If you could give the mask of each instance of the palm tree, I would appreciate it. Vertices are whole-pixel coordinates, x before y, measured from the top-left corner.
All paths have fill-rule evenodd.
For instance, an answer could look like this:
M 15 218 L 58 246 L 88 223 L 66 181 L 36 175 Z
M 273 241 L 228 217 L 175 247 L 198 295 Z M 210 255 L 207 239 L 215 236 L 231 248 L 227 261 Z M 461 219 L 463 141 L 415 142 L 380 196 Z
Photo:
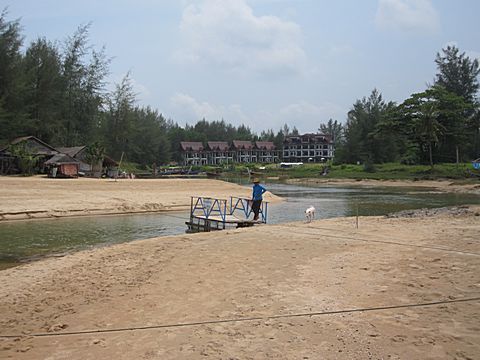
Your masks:
M 433 160 L 432 149 L 434 145 L 438 144 L 439 138 L 445 131 L 445 127 L 438 121 L 438 117 L 439 113 L 436 104 L 432 101 L 428 101 L 420 105 L 420 110 L 417 115 L 416 120 L 416 124 L 415 129 L 418 135 L 423 141 L 427 143 L 429 152 L 429 160 L 431 168 L 433 169 Z

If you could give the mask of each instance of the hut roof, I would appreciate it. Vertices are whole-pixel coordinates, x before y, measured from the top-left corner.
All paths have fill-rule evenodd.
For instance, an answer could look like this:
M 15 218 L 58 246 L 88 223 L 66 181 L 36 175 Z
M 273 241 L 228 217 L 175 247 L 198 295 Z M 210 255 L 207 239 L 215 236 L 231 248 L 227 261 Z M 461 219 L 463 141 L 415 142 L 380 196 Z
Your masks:
M 253 149 L 253 145 L 251 141 L 235 140 L 233 140 L 233 147 L 237 150 L 249 150 Z
M 60 153 L 55 155 L 50 159 L 45 162 L 45 165 L 50 165 L 69 164 L 75 164 L 80 163 L 69 155 Z
M 39 139 L 34 136 L 25 136 L 16 138 L 9 143 L 10 144 L 6 146 L 0 150 L 0 152 L 8 152 L 9 145 L 14 145 L 18 144 L 22 142 L 26 142 L 29 149 L 33 154 L 38 155 L 53 155 L 59 153 L 56 149 Z
M 187 151 L 201 151 L 205 148 L 203 148 L 203 144 L 200 142 L 180 142 L 180 143 L 182 150 Z
M 58 147 L 57 149 L 60 153 L 70 155 L 68 156 L 74 157 L 87 147 L 84 145 L 85 146 L 67 147 Z
M 208 148 L 211 150 L 228 151 L 229 147 L 228 143 L 227 142 L 219 141 L 209 141 L 208 143 L 207 141 Z
M 103 164 L 103 166 L 111 167 L 118 166 L 119 164 L 119 163 L 110 157 L 106 155 L 104 155 Z
M 68 155 L 80 161 L 86 162 L 86 155 L 81 153 L 88 147 L 85 145 L 82 146 L 70 147 L 62 147 L 56 148 L 62 153 Z M 118 166 L 118 162 L 117 162 L 107 155 L 103 154 L 103 166 Z

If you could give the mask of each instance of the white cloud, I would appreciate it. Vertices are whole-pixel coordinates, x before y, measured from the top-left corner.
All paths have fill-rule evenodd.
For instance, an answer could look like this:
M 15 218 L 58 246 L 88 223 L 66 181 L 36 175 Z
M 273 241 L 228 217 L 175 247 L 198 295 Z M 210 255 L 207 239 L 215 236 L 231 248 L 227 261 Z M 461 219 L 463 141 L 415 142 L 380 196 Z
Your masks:
M 200 101 L 189 95 L 181 93 L 177 93 L 169 99 L 176 119 L 181 123 L 187 122 L 191 125 L 204 118 L 208 121 L 212 121 L 224 119 L 228 123 L 233 124 L 237 126 L 241 124 L 247 125 L 254 131 L 259 133 L 263 130 L 273 129 L 276 133 L 284 124 L 288 124 L 292 129 L 294 125 L 301 132 L 316 132 L 320 124 L 326 122 L 331 118 L 341 121 L 346 117 L 347 110 L 336 104 L 330 103 L 326 103 L 319 105 L 312 104 L 306 101 L 301 101 L 287 105 L 281 108 L 273 110 L 263 110 L 252 113 L 245 112 L 240 105 L 234 104 L 226 106 Z
M 315 132 L 321 123 L 326 123 L 331 118 L 342 122 L 346 116 L 347 110 L 337 104 L 327 102 L 319 105 L 313 104 L 306 101 L 299 101 L 301 102 L 291 104 L 279 110 L 278 120 L 281 124 L 286 123 L 292 126 L 294 125 L 302 132 Z
M 424 32 L 433 33 L 437 32 L 439 28 L 439 16 L 433 5 L 431 0 L 379 0 L 379 3 L 375 20 L 378 27 L 383 29 L 412 32 L 416 32 L 420 31 Z
M 185 7 L 180 27 L 183 38 L 182 47 L 176 52 L 176 58 L 185 62 L 219 66 L 233 71 L 262 73 L 267 75 L 271 73 L 296 74 L 303 72 L 307 62 L 305 53 L 301 45 L 302 41 L 302 35 L 300 26 L 294 22 L 286 21 L 274 16 L 256 16 L 245 0 L 205 0 L 200 3 L 194 2 Z
M 217 121 L 223 119 L 228 123 L 237 124 L 243 123 L 247 124 L 248 118 L 243 112 L 240 106 L 236 104 L 225 106 L 213 104 L 204 101 L 200 101 L 187 94 L 181 93 L 177 93 L 170 98 L 170 102 L 175 112 L 179 117 L 180 122 L 185 121 L 189 123 L 195 123 L 204 118 L 209 121 Z
M 329 50 L 329 54 L 332 56 L 339 57 L 350 56 L 350 55 L 355 53 L 355 49 L 350 45 L 335 45 L 337 46 L 332 46 Z
M 132 78 L 131 81 L 134 93 L 135 93 L 138 100 L 141 101 L 145 101 L 151 98 L 151 93 L 147 86 L 139 82 L 135 79 Z

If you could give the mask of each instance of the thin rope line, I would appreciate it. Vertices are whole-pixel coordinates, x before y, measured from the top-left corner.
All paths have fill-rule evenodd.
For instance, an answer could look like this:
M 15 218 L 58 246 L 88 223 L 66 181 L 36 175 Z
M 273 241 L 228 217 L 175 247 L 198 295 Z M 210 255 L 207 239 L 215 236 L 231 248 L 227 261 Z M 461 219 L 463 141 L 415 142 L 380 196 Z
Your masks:
M 132 327 L 128 327 L 109 329 L 85 330 L 57 333 L 43 333 L 16 335 L 0 335 L 0 338 L 18 338 L 27 336 L 36 337 L 46 337 L 65 336 L 104 333 L 108 333 L 132 331 L 170 328 L 187 327 L 226 323 L 234 323 L 256 321 L 262 321 L 300 317 L 307 317 L 342 314 L 361 312 L 377 311 L 431 306 L 442 305 L 465 302 L 479 301 L 480 297 L 467 298 L 452 300 L 443 300 L 432 302 L 409 304 L 372 307 L 338 310 L 313 312 L 279 315 L 253 317 L 233 319 L 229 319 L 211 320 L 194 322 L 170 324 Z
M 306 235 L 313 235 L 311 236 L 319 235 L 330 236 L 328 237 L 358 241 L 369 242 L 373 242 L 400 246 L 421 248 L 430 249 L 448 252 L 458 253 L 477 256 L 480 256 L 480 254 L 478 253 L 471 252 L 440 247 L 430 246 L 411 244 L 402 243 L 393 241 L 380 240 L 368 239 L 353 237 L 335 235 L 327 234 L 316 234 L 309 232 L 299 231 L 295 228 L 295 233 L 300 233 Z M 323 230 L 323 228 L 313 227 L 308 227 L 310 228 Z M 283 227 L 287 227 L 284 225 L 277 225 Z M 334 229 L 330 231 L 335 231 Z

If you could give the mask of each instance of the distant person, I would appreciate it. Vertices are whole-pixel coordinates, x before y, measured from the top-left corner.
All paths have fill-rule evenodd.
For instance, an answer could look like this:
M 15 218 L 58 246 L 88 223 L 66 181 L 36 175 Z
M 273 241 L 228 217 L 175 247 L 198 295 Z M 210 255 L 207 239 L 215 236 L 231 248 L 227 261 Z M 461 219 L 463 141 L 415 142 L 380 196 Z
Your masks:
M 254 183 L 253 187 L 252 200 L 252 211 L 254 212 L 254 216 L 253 220 L 258 220 L 259 216 L 260 209 L 263 198 L 263 194 L 267 191 L 261 184 L 260 186 L 260 181 L 258 178 L 254 178 L 253 183 Z

